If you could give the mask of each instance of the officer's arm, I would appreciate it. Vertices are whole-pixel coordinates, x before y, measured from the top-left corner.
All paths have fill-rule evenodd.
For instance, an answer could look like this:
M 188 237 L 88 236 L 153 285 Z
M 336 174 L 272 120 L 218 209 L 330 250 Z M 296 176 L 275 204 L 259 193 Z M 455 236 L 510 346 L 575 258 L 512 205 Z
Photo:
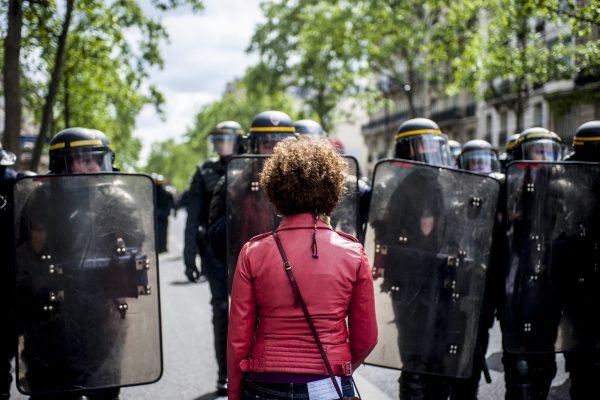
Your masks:
M 189 188 L 189 201 L 187 211 L 187 217 L 184 242 L 184 262 L 186 266 L 195 266 L 195 260 L 197 252 L 197 246 L 196 237 L 198 229 L 200 225 L 201 211 L 201 206 L 204 187 L 202 175 L 199 168 L 197 168 Z

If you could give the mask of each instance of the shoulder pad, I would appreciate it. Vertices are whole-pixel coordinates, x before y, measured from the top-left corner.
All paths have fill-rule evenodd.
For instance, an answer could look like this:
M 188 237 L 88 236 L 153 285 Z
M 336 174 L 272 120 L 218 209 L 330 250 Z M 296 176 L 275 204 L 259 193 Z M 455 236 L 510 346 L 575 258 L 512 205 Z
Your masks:
M 272 235 L 272 232 L 265 232 L 267 233 L 260 234 L 253 237 L 249 240 L 251 242 L 260 240 L 268 236 Z
M 355 242 L 359 242 L 359 240 L 355 237 L 347 233 L 337 230 L 335 230 L 336 233 L 345 238 L 351 241 Z

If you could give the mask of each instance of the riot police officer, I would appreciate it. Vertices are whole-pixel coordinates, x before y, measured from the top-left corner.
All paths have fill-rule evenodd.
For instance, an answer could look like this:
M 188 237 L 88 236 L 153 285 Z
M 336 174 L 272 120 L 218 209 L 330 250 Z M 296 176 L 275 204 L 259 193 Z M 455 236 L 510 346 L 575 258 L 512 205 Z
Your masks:
M 160 375 L 160 353 L 157 297 L 151 295 L 147 270 L 135 267 L 150 262 L 140 251 L 154 248 L 154 237 L 142 228 L 141 210 L 153 204 L 152 188 L 145 177 L 134 177 L 145 183 L 147 190 L 143 199 L 134 197 L 134 189 L 120 182 L 118 175 L 85 175 L 113 171 L 114 154 L 105 135 L 98 130 L 82 128 L 68 128 L 55 135 L 50 142 L 50 173 L 70 176 L 51 176 L 40 182 L 29 179 L 17 182 L 15 193 L 23 200 L 17 239 L 17 290 L 20 368 L 24 369 L 22 386 L 37 400 L 76 399 L 115 400 L 119 395 L 119 386 L 136 383 L 138 368 L 153 372 L 141 379 L 156 380 Z M 137 335 L 140 331 L 152 338 L 154 346 L 147 346 L 144 337 L 144 358 L 136 360 L 122 375 L 123 361 L 132 355 L 124 345 L 127 335 Z M 154 303 L 155 318 L 145 312 L 143 320 L 127 318 L 128 301 L 135 308 L 143 295 Z M 139 291 L 140 285 L 145 285 L 144 292 Z M 154 218 L 150 210 L 149 221 Z
M 600 162 L 600 120 L 595 120 L 586 122 L 579 126 L 576 131 L 573 140 L 573 151 L 568 158 L 568 161 Z
M 447 138 L 436 123 L 423 117 L 405 121 L 398 129 L 396 135 L 395 158 L 418 161 L 433 165 L 446 166 L 452 166 L 454 162 Z M 414 174 L 407 179 L 406 189 L 416 192 L 414 198 L 424 203 L 422 215 L 414 215 L 410 218 L 418 218 L 418 222 L 409 225 L 421 227 L 414 232 L 406 233 L 416 240 L 423 243 L 422 247 L 435 252 L 440 246 L 441 227 L 440 212 L 443 207 L 442 192 L 440 185 L 433 185 L 435 190 L 430 190 L 418 184 L 423 179 L 430 181 L 437 179 L 424 171 L 426 175 Z M 447 378 L 432 375 L 415 373 L 403 370 L 400 376 L 400 398 L 406 400 L 423 398 L 430 399 L 446 399 L 449 394 L 449 387 Z M 403 334 L 401 325 L 405 319 L 402 315 L 406 313 L 400 306 L 400 301 L 393 301 L 396 322 L 400 331 L 399 336 Z M 410 347 L 405 344 L 415 342 L 417 338 L 411 338 L 406 334 L 405 339 L 398 340 L 400 347 Z M 384 276 L 384 286 L 390 285 L 386 281 L 393 282 Z M 398 204 L 393 195 L 390 204 Z M 409 217 L 411 213 L 403 212 L 397 213 Z M 399 194 L 402 190 L 396 190 L 395 194 Z M 411 351 L 405 350 L 406 354 Z
M 547 398 L 552 380 L 556 373 L 556 365 L 553 347 L 556 335 L 556 321 L 545 322 L 549 327 L 535 338 L 536 349 L 529 353 L 513 352 L 506 351 L 507 336 L 522 336 L 523 327 L 516 321 L 522 313 L 528 313 L 528 307 L 535 307 L 532 301 L 541 302 L 549 298 L 543 299 L 536 293 L 526 294 L 527 286 L 521 285 L 511 290 L 517 299 L 524 299 L 513 308 L 501 306 L 500 313 L 505 345 L 503 356 L 505 374 L 506 400 L 539 400 Z M 513 147 L 513 160 L 536 161 L 560 161 L 563 154 L 562 140 L 557 134 L 541 127 L 533 127 L 521 132 Z M 507 217 L 511 225 L 513 249 L 509 251 L 515 254 L 514 258 L 509 256 L 508 268 L 511 268 L 512 258 L 518 264 L 525 264 L 533 256 L 534 248 L 530 245 L 531 235 L 535 233 L 536 237 L 544 237 L 541 226 L 537 230 L 532 226 L 534 216 L 528 214 L 528 210 L 534 207 L 527 204 L 520 204 L 521 211 L 509 210 Z M 551 194 L 551 188 L 548 188 L 548 194 L 545 198 L 544 212 L 555 218 L 558 201 Z M 523 185 L 538 185 L 537 181 L 540 180 L 538 191 L 542 189 L 542 175 L 536 175 L 530 170 Z M 548 304 L 548 320 L 556 318 L 550 313 L 552 305 Z M 516 193 L 507 193 L 509 204 Z M 542 243 L 540 247 L 545 248 L 550 243 Z
M 532 127 L 521 132 L 514 145 L 513 150 L 513 160 L 549 161 L 557 161 L 561 160 L 564 153 L 562 140 L 557 134 L 545 128 L 537 127 Z
M 295 131 L 301 139 L 316 140 L 324 138 L 327 136 L 326 133 L 322 127 L 318 122 L 308 119 L 302 119 L 294 122 Z
M 400 399 L 475 399 L 481 368 L 477 341 L 492 235 L 500 184 L 495 179 L 454 169 L 447 138 L 436 123 L 428 119 L 418 118 L 406 121 L 398 128 L 396 136 L 395 159 L 378 161 L 375 170 L 365 246 L 373 255 L 374 275 L 383 295 L 378 312 L 385 313 L 392 312 L 396 331 L 391 331 L 388 324 L 381 326 L 380 343 L 370 357 L 369 363 L 400 369 Z M 393 341 L 397 342 L 398 352 L 391 351 Z
M 185 231 L 184 252 L 185 274 L 190 281 L 205 280 L 205 266 L 202 261 L 206 246 L 206 235 L 210 202 L 215 186 L 225 172 L 227 160 L 237 152 L 237 147 L 244 132 L 240 124 L 234 121 L 222 121 L 208 134 L 209 155 L 215 156 L 197 167 L 189 188 L 186 226 Z M 196 253 L 200 253 L 202 273 L 198 269 L 196 265 Z
M 442 132 L 436 123 L 426 118 L 416 118 L 404 122 L 398 129 L 396 134 L 395 157 L 397 158 L 417 161 L 433 165 L 446 166 L 452 166 L 453 162 L 447 138 Z
M 478 173 L 489 174 L 500 171 L 500 166 L 496 149 L 488 142 L 484 140 L 477 139 L 466 142 L 457 158 L 457 164 L 458 168 L 467 170 Z
M 506 248 L 502 209 L 504 194 L 501 192 L 494 229 L 494 234 L 489 265 L 478 336 L 478 352 L 482 355 L 486 354 L 489 338 L 489 329 L 493 326 L 496 308 L 501 297 L 502 279 Z M 479 139 L 467 141 L 462 147 L 461 152 L 457 159 L 457 167 L 469 171 L 492 176 L 504 184 L 504 175 L 500 173 L 500 166 L 497 151 L 489 142 Z M 476 360 L 473 377 L 462 381 L 456 381 L 453 385 L 453 398 L 476 399 L 478 385 L 482 369 L 489 380 L 486 364 L 482 356 Z
M 576 400 L 591 398 L 598 396 L 598 388 L 596 380 L 600 375 L 600 350 L 595 350 L 576 352 L 565 352 L 564 354 L 566 363 L 565 368 L 569 373 L 571 384 L 570 391 L 571 399 Z M 568 161 L 578 161 L 600 163 L 600 120 L 595 120 L 586 122 L 578 127 L 573 138 L 573 151 L 568 158 Z
M 13 280 L 11 276 L 14 270 L 12 255 L 13 232 L 12 211 L 13 202 L 12 193 L 12 187 L 17 176 L 16 172 L 10 168 L 16 162 L 16 155 L 11 152 L 3 150 L 1 143 L 0 146 L 0 255 L 0 269 L 2 276 L 2 283 L 1 294 L 2 302 L 5 306 L 3 315 L 4 325 L 1 345 L 0 361 L 1 365 L 0 373 L 2 385 L 0 388 L 0 398 L 7 399 L 10 397 L 10 388 L 12 380 L 11 367 L 11 360 L 14 355 L 14 345 L 16 341 L 16 334 L 11 330 L 14 325 L 10 322 L 13 318 L 13 310 L 10 301 L 9 293 L 11 293 L 10 284 Z
M 157 251 L 160 254 L 168 251 L 167 245 L 168 239 L 168 229 L 169 217 L 171 213 L 171 210 L 175 208 L 175 199 L 173 194 L 166 186 L 164 176 L 159 174 L 151 174 L 155 184 L 155 189 L 157 208 L 156 216 L 157 230 L 157 242 L 158 246 Z
M 218 367 L 217 392 L 221 395 L 227 395 L 227 374 L 226 355 L 228 320 L 228 265 L 226 244 L 227 240 L 226 221 L 225 217 L 227 196 L 227 189 L 226 176 L 221 176 L 215 186 L 210 205 L 210 210 L 208 218 L 206 255 L 207 265 L 206 271 L 212 295 L 211 303 L 213 311 L 214 344 Z M 271 154 L 276 143 L 284 139 L 296 136 L 294 126 L 290 117 L 279 111 L 267 111 L 257 115 L 253 120 L 246 140 L 250 154 Z M 239 245 L 238 252 L 244 242 L 256 234 L 255 230 L 271 223 L 271 216 L 265 216 L 259 213 L 260 207 L 246 203 L 235 212 L 242 213 L 253 221 L 236 227 L 239 231 L 234 234 L 244 237 L 249 236 Z M 244 171 L 243 176 L 236 177 L 238 181 L 248 183 L 251 179 L 249 175 L 260 171 Z M 235 248 L 230 251 L 235 254 Z

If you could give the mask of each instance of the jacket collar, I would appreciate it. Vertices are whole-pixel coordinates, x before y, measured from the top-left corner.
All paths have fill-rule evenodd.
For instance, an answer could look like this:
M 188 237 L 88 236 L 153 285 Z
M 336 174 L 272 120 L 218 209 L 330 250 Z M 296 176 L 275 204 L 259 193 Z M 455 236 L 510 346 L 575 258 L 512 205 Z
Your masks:
M 303 228 L 314 229 L 314 214 L 310 213 L 302 213 L 300 214 L 296 214 L 285 216 L 282 219 L 276 231 L 282 230 Z M 332 229 L 331 226 L 324 222 L 322 218 L 318 218 L 317 225 L 317 229 Z

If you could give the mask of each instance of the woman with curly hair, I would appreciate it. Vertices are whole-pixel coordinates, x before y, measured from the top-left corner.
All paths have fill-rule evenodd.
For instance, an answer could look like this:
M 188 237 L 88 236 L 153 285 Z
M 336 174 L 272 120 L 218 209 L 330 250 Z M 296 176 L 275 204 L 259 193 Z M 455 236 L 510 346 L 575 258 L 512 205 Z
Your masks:
M 344 192 L 346 162 L 327 141 L 301 141 L 282 141 L 275 148 L 273 156 L 266 163 L 259 182 L 274 207 L 283 218 L 277 230 L 254 237 L 241 249 L 233 281 L 227 353 L 229 385 L 229 400 L 267 398 L 271 399 L 314 398 L 320 386 L 327 386 L 333 397 L 354 395 L 351 374 L 365 359 L 377 343 L 377 327 L 375 315 L 373 283 L 369 264 L 363 248 L 356 238 L 330 228 L 329 217 Z

